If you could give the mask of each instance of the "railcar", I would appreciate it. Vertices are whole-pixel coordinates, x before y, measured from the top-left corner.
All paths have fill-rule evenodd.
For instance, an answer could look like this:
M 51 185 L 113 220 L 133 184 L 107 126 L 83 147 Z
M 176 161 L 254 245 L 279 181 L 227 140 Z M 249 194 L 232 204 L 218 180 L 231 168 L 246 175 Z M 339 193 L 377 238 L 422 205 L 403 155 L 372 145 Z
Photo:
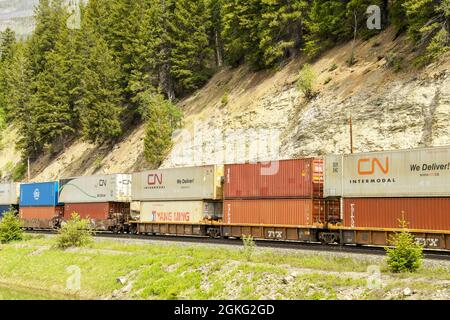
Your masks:
M 245 235 L 251 235 L 256 239 L 362 245 L 388 245 L 390 236 L 401 229 L 399 220 L 406 222 L 406 228 L 427 248 L 450 250 L 450 147 L 437 147 L 406 150 L 340 155 L 276 161 L 264 163 L 217 165 L 181 168 L 151 170 L 132 174 L 82 177 L 59 180 L 59 188 L 55 199 L 54 190 L 50 182 L 48 203 L 30 204 L 36 196 L 37 185 L 24 186 L 24 200 L 21 192 L 19 213 L 26 228 L 58 228 L 62 221 L 69 219 L 72 211 L 92 220 L 94 230 L 131 233 L 224 238 L 239 238 Z M 136 208 L 132 215 L 130 203 Z

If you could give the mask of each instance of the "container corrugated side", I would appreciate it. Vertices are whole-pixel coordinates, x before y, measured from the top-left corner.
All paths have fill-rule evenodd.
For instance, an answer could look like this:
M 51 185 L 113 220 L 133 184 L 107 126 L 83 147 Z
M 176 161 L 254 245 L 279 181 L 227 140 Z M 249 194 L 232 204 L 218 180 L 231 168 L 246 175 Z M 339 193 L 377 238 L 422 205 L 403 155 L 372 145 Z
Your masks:
M 42 183 L 29 183 L 20 185 L 20 207 L 34 207 L 38 206 L 45 207 L 52 207 L 58 205 L 58 182 L 46 182 Z
M 4 184 L 0 184 L 0 205 L 17 205 L 19 202 L 20 193 L 19 184 L 17 183 L 8 183 Z
M 187 224 L 198 223 L 204 223 L 210 220 L 216 220 L 222 216 L 222 202 L 198 201 L 163 201 L 161 202 L 141 202 L 140 215 L 140 222 L 165 223 L 183 223 Z
M 60 206 L 55 206 L 57 207 L 21 207 L 19 210 L 19 217 L 24 220 L 31 220 L 35 219 L 50 220 L 56 217 L 62 216 L 63 214 L 64 207 Z
M 124 202 L 107 202 L 105 203 L 66 203 L 64 207 L 64 219 L 68 220 L 71 219 L 73 213 L 77 213 L 81 218 L 86 219 L 88 218 L 92 220 L 105 220 L 114 218 L 114 216 L 118 214 L 123 215 L 129 215 L 130 211 L 130 203 Z
M 131 202 L 131 175 L 127 174 L 109 174 L 111 175 L 87 176 L 73 178 L 61 179 L 59 182 L 59 198 L 62 203 L 78 203 Z
M 301 199 L 259 199 L 257 200 L 224 200 L 224 206 L 223 221 L 227 224 L 241 224 L 264 225 L 281 225 L 304 226 L 309 226 L 322 224 L 326 221 L 325 200 Z
M 306 159 L 282 160 L 265 163 L 245 164 L 233 164 L 225 166 L 225 178 L 224 195 L 225 199 L 276 198 L 309 198 L 322 196 L 323 182 L 323 160 L 310 158 Z
M 344 200 L 344 226 L 354 228 L 399 228 L 399 219 L 404 218 L 408 223 L 407 227 L 412 229 L 435 230 L 450 230 L 450 198 L 348 198 Z
M 215 200 L 222 199 L 223 195 L 222 187 L 223 171 L 223 166 L 205 166 L 152 170 L 133 174 L 132 197 L 133 201 L 155 201 L 178 200 Z
M 325 157 L 325 196 L 364 197 L 429 197 L 450 196 L 450 147 L 436 147 L 428 148 L 355 154 L 340 156 L 333 155 Z

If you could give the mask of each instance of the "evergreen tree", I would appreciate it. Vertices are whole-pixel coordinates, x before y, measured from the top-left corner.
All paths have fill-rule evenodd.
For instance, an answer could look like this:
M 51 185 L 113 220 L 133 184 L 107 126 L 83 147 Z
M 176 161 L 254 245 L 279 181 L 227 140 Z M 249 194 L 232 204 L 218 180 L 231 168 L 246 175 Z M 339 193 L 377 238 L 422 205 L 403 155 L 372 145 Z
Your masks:
M 94 32 L 87 30 L 84 37 L 86 54 L 83 60 L 83 69 L 81 73 L 80 82 L 77 88 L 77 94 L 78 98 L 75 102 L 81 125 L 81 132 L 84 139 L 93 142 L 102 142 L 116 138 L 122 133 L 122 129 L 120 120 L 122 109 L 121 93 L 119 79 L 120 81 L 120 70 L 114 60 L 111 52 L 106 43 L 99 35 Z
M 0 32 L 0 129 L 5 126 L 6 122 L 8 106 L 7 101 L 8 97 L 8 91 L 6 79 L 6 71 L 11 63 L 14 55 L 14 47 L 16 43 L 15 37 L 15 33 L 11 29 L 7 28 L 4 32 Z
M 258 26 L 262 8 L 261 0 L 250 0 L 246 1 L 234 0 L 224 0 L 223 7 L 223 30 L 222 34 L 224 41 L 226 60 L 230 65 L 235 66 L 247 62 L 258 68 L 263 60 L 262 54 L 259 49 Z
M 211 64 L 211 58 L 213 55 L 213 51 L 209 46 L 209 39 L 208 34 L 211 24 L 206 7 L 205 0 L 199 0 L 195 1 L 189 0 L 177 0 L 174 8 L 173 21 L 170 26 L 170 36 L 173 48 L 171 54 L 171 73 L 176 85 L 176 92 L 181 95 L 196 89 L 201 85 L 205 83 L 213 71 L 207 66 Z
M 134 96 L 133 101 L 137 102 L 136 98 L 140 93 L 155 90 L 163 92 L 169 100 L 175 99 L 174 82 L 171 71 L 172 65 L 172 58 L 173 40 L 171 36 L 171 25 L 170 23 L 173 19 L 173 10 L 174 8 L 172 0 L 152 0 L 148 5 L 145 10 L 144 16 L 134 43 L 135 52 L 133 66 L 132 77 L 129 86 Z
M 303 35 L 303 16 L 306 15 L 307 2 L 303 0 L 263 0 L 262 14 L 259 26 L 259 47 L 263 54 L 263 64 L 266 66 L 272 66 L 282 58 L 295 55 L 300 47 Z
M 181 113 L 179 109 L 170 101 L 165 99 L 161 94 L 154 94 L 146 93 L 140 95 L 141 105 L 146 107 L 142 109 L 143 118 L 146 122 L 144 143 L 144 154 L 147 161 L 152 164 L 159 166 L 165 158 L 167 154 L 172 146 L 172 135 L 174 130 L 180 125 Z

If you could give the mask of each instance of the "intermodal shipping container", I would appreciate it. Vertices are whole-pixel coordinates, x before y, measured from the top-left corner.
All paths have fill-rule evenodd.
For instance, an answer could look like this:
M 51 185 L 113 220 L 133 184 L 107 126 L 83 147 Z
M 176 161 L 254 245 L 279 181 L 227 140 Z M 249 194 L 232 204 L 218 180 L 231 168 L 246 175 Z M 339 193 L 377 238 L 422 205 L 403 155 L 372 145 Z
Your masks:
M 29 183 L 20 185 L 20 206 L 31 207 L 41 206 L 42 207 L 53 207 L 58 205 L 58 182 L 46 182 L 42 183 Z
M 64 219 L 67 220 L 71 219 L 73 213 L 77 213 L 81 218 L 86 219 L 88 218 L 92 220 L 104 220 L 111 219 L 118 216 L 128 216 L 130 213 L 130 203 L 120 202 L 107 202 L 105 203 L 66 203 L 64 207 Z
M 309 198 L 322 196 L 323 182 L 323 160 L 309 158 L 307 159 L 283 160 L 265 163 L 247 164 L 233 164 L 225 166 L 225 176 L 224 199 L 275 198 Z
M 0 184 L 0 205 L 17 205 L 19 202 L 19 184 L 17 183 L 7 183 L 5 184 Z
M 41 206 L 42 207 L 35 206 L 37 207 L 20 207 L 19 212 L 19 216 L 23 223 L 23 227 L 28 228 L 54 228 L 63 216 L 64 207 L 60 206 L 51 206 L 47 207 Z
M 450 196 L 450 146 L 440 147 L 393 151 L 354 154 L 348 155 L 333 155 L 325 157 L 325 180 L 324 193 L 325 197 L 335 196 L 352 197 L 425 197 L 432 196 L 437 197 Z
M 206 222 L 210 220 L 218 220 L 222 215 L 222 203 L 220 202 L 201 201 L 174 201 L 152 202 L 141 202 L 140 218 L 140 222 L 178 223 L 193 224 Z
M 450 230 L 450 198 L 348 198 L 344 200 L 344 226 L 354 228 L 399 228 L 399 219 L 403 219 L 408 222 L 407 227 L 411 229 L 430 230 Z
M 59 200 L 63 203 L 92 203 L 99 202 L 103 203 L 110 202 L 131 202 L 131 175 L 127 174 L 111 174 L 109 175 L 91 176 L 63 179 L 59 180 Z
M 261 199 L 257 200 L 224 200 L 224 206 L 223 221 L 228 224 L 272 225 L 295 226 L 304 226 L 321 225 L 327 220 L 326 201 L 317 199 Z
M 212 199 L 210 200 L 222 199 L 223 194 L 222 190 L 223 166 L 212 166 L 191 167 L 154 170 L 133 174 L 132 181 L 132 200 L 137 201 L 155 201 L 178 200 L 203 200 Z

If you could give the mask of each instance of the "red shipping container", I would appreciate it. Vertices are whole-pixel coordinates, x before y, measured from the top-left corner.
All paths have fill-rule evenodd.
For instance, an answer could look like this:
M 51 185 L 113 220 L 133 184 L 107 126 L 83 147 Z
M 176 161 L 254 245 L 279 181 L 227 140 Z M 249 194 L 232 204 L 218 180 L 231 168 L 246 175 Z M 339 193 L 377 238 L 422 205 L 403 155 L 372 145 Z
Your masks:
M 71 219 L 73 213 L 76 212 L 83 219 L 88 218 L 92 220 L 106 220 L 118 215 L 129 215 L 130 211 L 130 203 L 124 203 L 106 202 L 104 203 L 81 203 L 65 204 L 64 217 L 65 221 Z
M 258 200 L 224 200 L 224 212 L 223 219 L 226 224 L 241 224 L 264 225 L 303 226 L 307 226 L 323 224 L 326 219 L 326 200 L 300 199 L 260 199 Z
M 348 198 L 344 200 L 344 226 L 355 228 L 399 228 L 399 219 L 404 218 L 408 223 L 408 229 L 433 230 L 450 230 L 450 198 Z
M 52 228 L 58 225 L 59 222 L 63 215 L 64 207 L 57 206 L 59 207 L 20 207 L 19 216 L 23 223 L 23 227 L 28 228 Z
M 225 165 L 225 179 L 224 196 L 226 199 L 265 198 L 303 198 L 322 197 L 323 193 L 323 160 L 319 159 L 307 158 L 309 159 L 282 160 L 266 163 Z

